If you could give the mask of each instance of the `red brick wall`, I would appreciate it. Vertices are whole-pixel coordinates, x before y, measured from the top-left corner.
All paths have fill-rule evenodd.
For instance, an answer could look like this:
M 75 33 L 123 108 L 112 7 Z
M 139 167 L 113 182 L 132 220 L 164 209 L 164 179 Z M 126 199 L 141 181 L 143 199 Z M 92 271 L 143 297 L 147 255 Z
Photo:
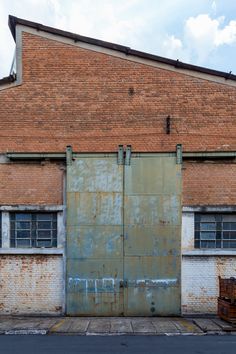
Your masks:
M 215 164 L 211 163 L 184 163 L 183 176 L 183 205 L 236 205 L 236 164 L 220 163 Z
M 185 151 L 220 150 L 236 150 L 236 88 L 192 77 L 182 74 L 156 68 L 65 44 L 30 34 L 24 32 L 23 41 L 23 85 L 0 92 L 0 152 L 11 151 L 43 151 L 47 152 L 64 151 L 67 144 L 72 144 L 74 151 L 116 151 L 118 144 L 130 144 L 135 151 L 174 151 L 176 143 L 182 143 Z M 165 134 L 165 117 L 171 115 L 171 135 Z M 135 90 L 133 96 L 128 92 L 131 87 Z
M 30 204 L 63 204 L 63 170 L 59 165 L 53 164 L 48 165 L 16 164 L 0 164 L 0 204 L 3 205 Z

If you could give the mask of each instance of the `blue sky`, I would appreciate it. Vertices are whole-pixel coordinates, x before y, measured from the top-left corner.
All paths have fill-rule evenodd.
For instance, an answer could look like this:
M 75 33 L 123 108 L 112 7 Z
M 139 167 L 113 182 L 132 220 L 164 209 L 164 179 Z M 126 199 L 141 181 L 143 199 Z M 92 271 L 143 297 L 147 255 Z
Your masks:
M 8 15 L 11 14 L 15 16 L 84 35 L 117 43 L 129 46 L 135 49 L 174 59 L 178 59 L 185 62 L 227 72 L 231 71 L 236 74 L 236 1 L 232 0 L 19 0 L 0 0 L 0 77 L 7 76 L 10 70 L 14 49 L 14 43 L 8 27 Z

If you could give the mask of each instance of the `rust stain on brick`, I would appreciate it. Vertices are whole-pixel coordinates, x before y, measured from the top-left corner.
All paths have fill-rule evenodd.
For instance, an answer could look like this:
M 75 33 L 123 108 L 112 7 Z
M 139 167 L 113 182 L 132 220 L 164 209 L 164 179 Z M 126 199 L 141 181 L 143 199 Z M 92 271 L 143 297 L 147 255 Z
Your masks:
M 2 301 L 0 305 L 0 314 L 5 314 L 9 313 L 14 314 L 26 313 L 31 314 L 62 314 L 63 298 L 63 273 L 62 258 L 61 256 L 39 255 L 5 255 L 0 257 L 0 267 L 1 271 L 0 284 L 1 290 L 0 295 Z
M 192 314 L 196 313 L 201 314 L 208 313 L 217 314 L 217 299 L 219 295 L 219 288 L 218 275 L 225 277 L 232 276 L 236 271 L 235 257 L 214 256 L 212 257 L 188 257 L 184 258 L 182 267 L 183 273 L 183 280 L 184 278 L 182 293 L 182 310 L 184 314 Z

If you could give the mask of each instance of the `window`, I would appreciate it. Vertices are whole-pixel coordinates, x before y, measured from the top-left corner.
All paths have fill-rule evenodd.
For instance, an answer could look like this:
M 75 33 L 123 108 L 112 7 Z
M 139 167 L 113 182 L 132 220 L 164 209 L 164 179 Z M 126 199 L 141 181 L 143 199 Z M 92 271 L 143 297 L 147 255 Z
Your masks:
M 10 224 L 11 228 L 10 239 L 10 246 L 18 248 L 27 247 L 57 247 L 57 213 L 10 213 Z
M 195 213 L 195 248 L 236 248 L 236 214 L 201 214 Z

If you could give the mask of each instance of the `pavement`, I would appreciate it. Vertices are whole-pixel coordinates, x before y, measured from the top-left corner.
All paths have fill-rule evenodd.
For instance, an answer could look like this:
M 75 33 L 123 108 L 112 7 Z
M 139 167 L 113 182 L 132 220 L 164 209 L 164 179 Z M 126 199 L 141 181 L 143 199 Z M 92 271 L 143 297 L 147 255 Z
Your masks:
M 164 335 L 168 336 L 181 335 L 213 335 L 236 334 L 236 326 L 217 318 L 201 318 L 165 317 L 112 317 L 37 317 L 15 316 L 0 316 L 0 335 L 27 334 L 31 334 L 52 335 L 57 334 L 66 335 L 117 335 Z
M 4 335 L 0 337 L 0 352 L 3 354 L 17 354 L 21 353 L 26 354 L 87 354 L 161 354 L 226 354 L 235 354 L 236 342 L 236 336 L 226 335 L 223 336 L 219 335 L 186 336 L 169 336 L 157 335 L 153 336 L 143 335 L 112 335 L 108 336 L 62 335 L 52 335 L 36 336 L 30 335 L 26 336 L 18 335 L 12 336 Z

